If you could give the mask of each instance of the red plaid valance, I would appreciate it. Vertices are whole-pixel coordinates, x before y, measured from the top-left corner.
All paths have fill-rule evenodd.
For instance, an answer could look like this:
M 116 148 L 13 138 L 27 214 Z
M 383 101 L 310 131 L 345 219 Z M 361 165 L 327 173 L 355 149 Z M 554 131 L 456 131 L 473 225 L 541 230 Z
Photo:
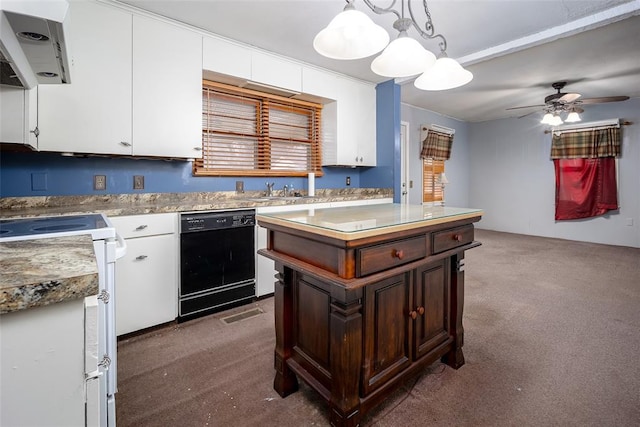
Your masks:
M 565 132 L 558 134 L 554 133 L 552 138 L 551 153 L 551 159 L 595 158 L 604 157 L 619 157 L 621 150 L 620 127 L 601 128 L 580 130 L 569 132 Z
M 431 158 L 435 160 L 448 160 L 450 156 L 453 139 L 453 135 L 439 132 L 432 129 L 423 128 L 422 137 L 422 143 L 421 158 Z

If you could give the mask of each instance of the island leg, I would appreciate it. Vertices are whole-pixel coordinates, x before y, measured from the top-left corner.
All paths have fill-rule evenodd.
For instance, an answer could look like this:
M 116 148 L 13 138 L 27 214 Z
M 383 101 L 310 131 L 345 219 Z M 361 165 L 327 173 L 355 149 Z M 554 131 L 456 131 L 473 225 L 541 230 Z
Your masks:
M 465 362 L 462 348 L 463 346 L 464 331 L 462 323 L 464 300 L 464 253 L 459 253 L 451 257 L 451 290 L 450 320 L 450 330 L 454 338 L 453 348 L 448 353 L 443 356 L 442 361 L 453 368 L 457 369 L 464 365 Z
M 290 370 L 286 362 L 290 358 L 292 350 L 293 332 L 293 321 L 292 317 L 293 311 L 293 271 L 289 268 L 285 267 L 280 263 L 276 261 L 275 266 L 277 272 L 274 292 L 276 344 L 274 354 L 274 366 L 276 373 L 274 380 L 274 388 L 282 398 L 298 390 L 298 382 L 295 373 Z
M 359 425 L 361 417 L 359 391 L 362 357 L 362 308 L 361 299 L 357 298 L 348 303 L 339 302 L 334 299 L 331 304 L 331 376 L 330 421 L 332 426 L 341 427 L 355 427 Z

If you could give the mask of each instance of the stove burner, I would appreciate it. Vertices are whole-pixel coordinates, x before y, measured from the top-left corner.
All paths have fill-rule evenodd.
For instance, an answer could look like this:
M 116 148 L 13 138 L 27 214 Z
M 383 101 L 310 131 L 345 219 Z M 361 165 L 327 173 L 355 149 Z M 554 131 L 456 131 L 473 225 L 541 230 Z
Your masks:
M 47 225 L 39 227 L 35 227 L 30 230 L 40 232 L 49 232 L 66 231 L 77 230 L 87 228 L 87 224 L 61 224 L 57 225 Z

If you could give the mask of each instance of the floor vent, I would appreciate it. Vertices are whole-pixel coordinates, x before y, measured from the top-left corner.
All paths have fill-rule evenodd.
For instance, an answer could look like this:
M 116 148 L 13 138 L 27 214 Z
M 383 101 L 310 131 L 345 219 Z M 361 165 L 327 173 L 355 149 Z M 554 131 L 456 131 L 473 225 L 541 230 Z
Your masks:
M 259 308 L 255 308 L 250 310 L 242 312 L 226 317 L 222 318 L 222 319 L 226 324 L 230 324 L 241 320 L 243 320 L 260 314 L 264 312 Z

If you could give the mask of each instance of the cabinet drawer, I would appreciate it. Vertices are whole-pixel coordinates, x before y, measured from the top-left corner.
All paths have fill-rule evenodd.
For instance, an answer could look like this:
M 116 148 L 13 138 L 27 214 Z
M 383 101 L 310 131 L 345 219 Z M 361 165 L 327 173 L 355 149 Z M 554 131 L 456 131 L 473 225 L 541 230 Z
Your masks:
M 143 237 L 147 236 L 165 234 L 172 234 L 176 232 L 177 224 L 177 218 L 175 213 L 168 213 L 164 214 L 152 214 L 117 217 L 110 218 L 117 231 L 122 237 L 127 238 Z
M 441 252 L 471 243 L 474 238 L 474 229 L 472 225 L 468 225 L 439 232 L 433 233 L 432 238 L 433 254 Z
M 426 237 L 423 235 L 420 236 L 398 240 L 383 244 L 360 249 L 357 251 L 356 266 L 356 273 L 358 277 L 368 275 L 380 271 L 392 268 L 425 257 L 427 253 Z

